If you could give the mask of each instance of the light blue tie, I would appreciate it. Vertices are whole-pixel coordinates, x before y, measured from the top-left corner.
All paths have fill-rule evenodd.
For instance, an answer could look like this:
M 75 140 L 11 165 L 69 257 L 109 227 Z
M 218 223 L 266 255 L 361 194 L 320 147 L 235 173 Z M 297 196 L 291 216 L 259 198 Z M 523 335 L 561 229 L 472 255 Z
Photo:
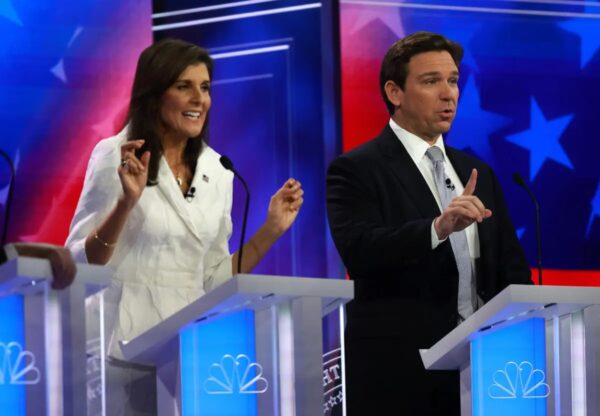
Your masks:
M 451 233 L 449 237 L 454 255 L 457 265 L 459 277 L 458 288 L 458 314 L 464 320 L 474 312 L 473 299 L 473 272 L 467 239 L 465 230 Z M 445 174 L 444 163 L 444 156 L 442 151 L 439 147 L 433 146 L 427 150 L 426 154 L 433 163 L 433 170 L 436 187 L 441 201 L 442 209 L 445 209 L 456 196 L 455 187 Z

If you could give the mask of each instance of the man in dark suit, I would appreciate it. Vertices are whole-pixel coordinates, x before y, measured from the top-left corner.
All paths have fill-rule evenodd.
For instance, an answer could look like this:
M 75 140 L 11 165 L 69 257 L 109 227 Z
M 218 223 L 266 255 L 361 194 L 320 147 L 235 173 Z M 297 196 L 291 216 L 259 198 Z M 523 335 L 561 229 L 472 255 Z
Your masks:
M 456 415 L 460 413 L 458 371 L 425 372 L 417 350 L 430 347 L 510 283 L 531 284 L 530 271 L 510 220 L 501 189 L 490 167 L 477 159 L 444 145 L 442 135 L 449 130 L 457 109 L 459 66 L 463 51 L 460 45 L 434 33 L 419 32 L 397 41 L 388 51 L 383 61 L 380 76 L 380 88 L 391 118 L 378 137 L 332 161 L 327 174 L 327 204 L 330 227 L 335 244 L 355 285 L 355 300 L 347 306 L 346 349 L 346 376 L 348 415 L 355 416 L 376 414 L 395 415 Z

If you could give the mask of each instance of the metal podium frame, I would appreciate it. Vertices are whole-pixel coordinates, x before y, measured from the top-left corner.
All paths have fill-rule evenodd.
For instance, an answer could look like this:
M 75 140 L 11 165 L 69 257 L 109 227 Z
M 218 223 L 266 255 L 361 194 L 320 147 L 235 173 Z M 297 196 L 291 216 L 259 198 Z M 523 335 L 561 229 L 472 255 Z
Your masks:
M 28 352 L 39 358 L 38 369 L 45 382 L 27 386 L 26 400 L 27 414 L 44 415 L 85 415 L 87 411 L 87 367 L 85 299 L 108 286 L 113 271 L 104 267 L 77 263 L 77 273 L 74 281 L 68 288 L 60 290 L 50 289 L 52 273 L 49 261 L 45 259 L 18 257 L 8 261 L 0 266 L 0 296 L 23 294 L 26 300 L 28 294 L 45 292 L 42 297 L 42 301 L 25 302 L 25 311 L 24 328 L 26 344 L 31 345 L 33 350 Z M 35 317 L 44 316 L 43 322 L 27 317 Z M 2 317 L 7 320 L 12 317 Z
M 547 398 L 547 415 L 600 415 L 600 396 L 597 389 L 600 384 L 600 287 L 539 286 L 521 285 L 510 285 L 460 325 L 429 349 L 421 350 L 421 355 L 425 368 L 431 370 L 460 370 L 461 386 L 461 416 L 472 415 L 470 348 L 472 341 L 479 337 L 534 317 L 545 318 L 546 338 L 546 377 L 552 393 Z
M 280 392 L 293 399 L 283 407 L 274 406 L 272 399 L 259 398 L 257 412 L 261 415 L 280 415 L 313 416 L 323 413 L 323 369 L 322 356 L 323 352 L 322 317 L 353 299 L 354 283 L 348 280 L 241 274 L 229 280 L 139 336 L 121 345 L 124 357 L 129 361 L 157 366 L 157 388 L 159 416 L 179 416 L 181 407 L 180 397 L 181 385 L 179 366 L 179 330 L 192 322 L 209 321 L 241 310 L 252 309 L 255 313 L 256 350 L 257 358 L 269 363 L 268 356 L 277 355 L 281 368 L 292 368 L 293 376 L 289 379 L 282 377 L 279 381 Z M 272 342 L 274 333 L 276 342 Z

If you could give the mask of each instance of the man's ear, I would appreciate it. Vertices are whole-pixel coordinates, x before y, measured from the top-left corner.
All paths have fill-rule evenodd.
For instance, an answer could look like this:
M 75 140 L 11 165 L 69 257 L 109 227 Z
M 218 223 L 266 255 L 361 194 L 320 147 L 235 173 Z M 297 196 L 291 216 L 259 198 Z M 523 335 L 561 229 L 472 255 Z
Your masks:
M 385 92 L 388 99 L 395 107 L 400 107 L 402 103 L 404 92 L 393 80 L 389 80 L 385 83 L 384 88 Z

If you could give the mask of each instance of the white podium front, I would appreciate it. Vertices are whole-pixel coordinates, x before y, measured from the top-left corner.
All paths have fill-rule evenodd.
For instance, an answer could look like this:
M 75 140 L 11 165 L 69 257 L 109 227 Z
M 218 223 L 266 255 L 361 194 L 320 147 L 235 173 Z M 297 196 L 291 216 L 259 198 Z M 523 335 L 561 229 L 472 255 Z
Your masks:
M 239 414 L 252 415 L 315 416 L 323 413 L 323 351 L 322 318 L 353 298 L 353 282 L 345 280 L 258 275 L 237 275 L 141 335 L 121 346 L 126 360 L 156 366 L 159 415 L 193 414 L 200 416 Z M 192 334 L 197 330 L 200 335 Z
M 425 368 L 430 370 L 459 369 L 461 376 L 461 415 L 571 415 L 575 416 L 600 415 L 600 322 L 600 287 L 537 286 L 511 285 L 428 350 L 420 350 Z
M 102 317 L 100 313 L 90 317 L 86 312 L 86 303 L 95 302 L 101 305 L 101 290 L 109 284 L 111 270 L 98 266 L 77 264 L 77 274 L 72 285 L 65 290 L 53 290 L 49 288 L 52 276 L 49 260 L 19 257 L 0 265 L 0 314 L 2 321 L 0 328 L 0 351 L 2 363 L 0 369 L 0 413 L 14 415 L 90 415 L 103 414 L 103 361 Z

